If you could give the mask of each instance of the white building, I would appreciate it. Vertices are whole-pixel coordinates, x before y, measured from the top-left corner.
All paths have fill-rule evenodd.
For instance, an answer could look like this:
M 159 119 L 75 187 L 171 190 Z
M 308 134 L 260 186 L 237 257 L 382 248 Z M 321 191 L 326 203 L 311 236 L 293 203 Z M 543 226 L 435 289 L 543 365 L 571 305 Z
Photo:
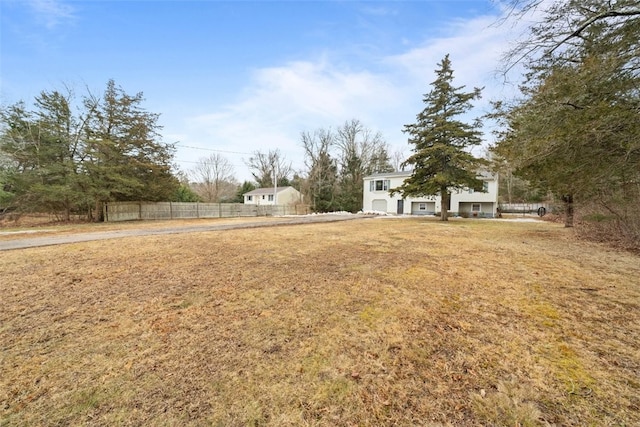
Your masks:
M 384 173 L 371 175 L 364 178 L 363 211 L 378 211 L 396 214 L 429 215 L 439 215 L 442 209 L 441 196 L 429 196 L 403 199 L 399 193 L 390 196 L 389 189 L 398 187 L 411 175 L 411 171 L 398 172 Z M 483 173 L 478 176 L 484 183 L 484 192 L 474 191 L 473 189 L 457 190 L 452 191 L 450 205 L 448 210 L 452 216 L 487 217 L 495 217 L 498 206 L 498 176 L 488 173 Z
M 285 187 L 279 187 L 276 189 L 272 188 L 259 188 L 246 193 L 243 195 L 244 199 L 244 204 L 265 205 L 293 205 L 302 203 L 302 194 L 297 190 L 290 186 Z

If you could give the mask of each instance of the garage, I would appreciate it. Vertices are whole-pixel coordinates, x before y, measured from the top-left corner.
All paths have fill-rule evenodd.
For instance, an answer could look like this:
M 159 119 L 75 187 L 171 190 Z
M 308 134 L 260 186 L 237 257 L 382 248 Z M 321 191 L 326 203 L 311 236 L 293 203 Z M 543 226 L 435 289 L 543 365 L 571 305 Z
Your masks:
M 374 199 L 372 202 L 372 210 L 375 211 L 383 212 L 387 212 L 387 200 L 383 199 Z

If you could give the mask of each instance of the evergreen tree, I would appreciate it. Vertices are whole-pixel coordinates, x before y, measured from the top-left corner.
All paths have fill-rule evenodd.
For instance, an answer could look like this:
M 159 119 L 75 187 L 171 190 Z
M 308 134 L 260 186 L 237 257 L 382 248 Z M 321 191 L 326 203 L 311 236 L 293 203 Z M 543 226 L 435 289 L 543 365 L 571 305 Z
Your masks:
M 232 201 L 234 203 L 244 203 L 244 194 L 247 193 L 256 189 L 256 185 L 253 183 L 249 181 L 244 181 L 238 188 L 235 197 Z
M 482 160 L 476 158 L 466 150 L 481 143 L 480 121 L 476 119 L 472 125 L 462 121 L 458 118 L 469 111 L 472 107 L 471 101 L 480 97 L 481 89 L 476 88 L 471 92 L 463 92 L 464 87 L 453 87 L 453 72 L 448 54 L 444 59 L 438 64 L 440 68 L 436 70 L 437 78 L 431 85 L 433 89 L 423 97 L 423 101 L 427 105 L 423 111 L 418 114 L 416 123 L 405 125 L 403 132 L 408 133 L 413 154 L 402 164 L 414 166 L 412 174 L 400 187 L 389 190 L 392 194 L 399 193 L 404 197 L 417 197 L 440 194 L 442 203 L 441 220 L 447 221 L 447 212 L 450 202 L 451 190 L 467 188 L 482 191 L 482 182 L 478 177 L 478 170 L 483 164 Z
M 62 214 L 62 219 L 69 220 L 72 211 L 86 204 L 87 198 L 81 187 L 82 178 L 79 174 L 78 165 L 80 158 L 80 135 L 83 130 L 84 123 L 73 116 L 70 105 L 70 94 L 64 95 L 57 91 L 42 91 L 35 99 L 36 111 L 28 111 L 22 102 L 5 108 L 2 113 L 3 130 L 0 151 L 4 152 L 6 167 L 3 187 L 11 190 L 13 203 L 23 211 L 43 211 Z
M 25 212 L 33 211 L 61 214 L 63 219 L 69 220 L 72 212 L 86 213 L 90 219 L 93 212 L 102 212 L 101 205 L 104 201 L 138 200 L 158 201 L 173 199 L 180 183 L 172 172 L 173 146 L 159 142 L 158 116 L 141 109 L 142 93 L 131 97 L 109 80 L 103 97 L 84 96 L 82 106 L 74 105 L 72 92 L 44 91 L 35 99 L 32 112 L 21 102 L 0 109 L 0 196 L 3 209 L 9 207 Z
M 565 203 L 565 226 L 573 226 L 574 204 L 585 213 L 592 212 L 599 219 L 597 227 L 613 224 L 601 233 L 615 239 L 622 237 L 636 246 L 640 246 L 640 215 L 637 208 L 640 200 L 640 122 L 638 114 L 640 102 L 638 70 L 640 66 L 638 43 L 640 36 L 640 3 L 636 0 L 605 2 L 598 0 L 560 0 L 546 4 L 536 0 L 512 0 L 521 9 L 515 16 L 520 19 L 535 9 L 539 21 L 533 23 L 527 36 L 507 55 L 509 68 L 519 62 L 526 62 L 527 74 L 521 88 L 522 97 L 515 102 L 498 104 L 495 115 L 503 126 L 494 151 L 515 169 L 515 173 L 542 188 L 550 190 Z
M 158 114 L 150 113 L 140 107 L 144 99 L 142 93 L 131 96 L 125 93 L 122 88 L 116 86 L 114 80 L 110 80 L 100 103 L 91 98 L 85 98 L 85 105 L 90 106 L 90 123 L 87 135 L 84 165 L 88 177 L 89 193 L 93 196 L 98 213 L 101 202 L 135 200 L 154 201 L 169 200 L 178 188 L 179 182 L 172 172 L 171 162 L 173 158 L 174 149 L 172 145 L 159 142 Z
M 330 151 L 335 142 L 333 133 L 329 130 L 319 129 L 312 134 L 308 132 L 302 132 L 302 144 L 305 151 L 305 162 L 309 170 L 305 188 L 304 195 L 311 205 L 311 209 L 315 212 L 329 212 L 335 210 L 336 206 L 336 183 L 338 179 L 338 171 L 336 160 L 331 156 Z
M 171 201 L 176 202 L 202 202 L 201 197 L 189 187 L 189 185 L 184 183 L 180 183 L 174 194 L 171 199 Z
M 316 162 L 309 172 L 309 178 L 311 189 L 311 203 L 313 211 L 321 213 L 335 211 L 336 207 L 335 192 L 336 194 L 337 169 L 336 162 L 327 151 L 320 153 Z

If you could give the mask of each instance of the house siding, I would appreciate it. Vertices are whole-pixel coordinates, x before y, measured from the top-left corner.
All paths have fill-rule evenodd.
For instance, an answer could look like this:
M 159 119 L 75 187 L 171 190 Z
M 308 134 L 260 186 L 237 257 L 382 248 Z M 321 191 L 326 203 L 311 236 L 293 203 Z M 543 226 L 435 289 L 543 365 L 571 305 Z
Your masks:
M 283 187 L 277 189 L 277 193 L 274 198 L 274 189 L 258 189 L 244 194 L 244 204 L 265 205 L 292 205 L 302 203 L 302 194 L 293 187 Z
M 398 212 L 398 201 L 402 199 L 401 195 L 397 193 L 391 196 L 387 190 L 374 190 L 378 188 L 398 188 L 412 172 L 395 172 L 393 173 L 372 175 L 364 178 L 363 201 L 363 211 L 382 211 L 389 214 L 420 215 L 436 215 L 442 210 L 441 196 L 429 196 L 404 199 L 402 212 Z M 451 195 L 451 205 L 449 211 L 451 215 L 486 217 L 494 217 L 498 206 L 498 176 L 484 172 L 480 177 L 485 182 L 486 192 L 467 190 L 454 190 Z M 479 205 L 479 210 L 474 212 L 474 205 Z M 376 181 L 382 181 L 382 184 L 376 184 Z

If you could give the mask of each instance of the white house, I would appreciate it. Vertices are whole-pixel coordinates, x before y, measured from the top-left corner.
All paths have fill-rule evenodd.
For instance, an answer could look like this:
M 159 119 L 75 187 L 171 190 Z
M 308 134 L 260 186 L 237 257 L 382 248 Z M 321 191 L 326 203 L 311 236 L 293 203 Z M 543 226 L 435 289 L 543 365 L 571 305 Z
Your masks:
M 290 186 L 285 187 L 269 188 L 259 188 L 243 194 L 244 204 L 265 205 L 294 205 L 302 202 L 302 194 L 297 190 Z
M 379 211 L 396 214 L 429 215 L 435 215 L 442 211 L 441 196 L 429 196 L 403 199 L 398 192 L 391 197 L 388 190 L 399 186 L 411 175 L 411 171 L 403 171 L 401 172 L 381 173 L 364 177 L 363 204 L 363 211 Z M 483 171 L 478 177 L 483 180 L 483 192 L 476 191 L 469 189 L 453 191 L 448 211 L 453 215 L 476 217 L 495 217 L 498 206 L 498 176 Z

